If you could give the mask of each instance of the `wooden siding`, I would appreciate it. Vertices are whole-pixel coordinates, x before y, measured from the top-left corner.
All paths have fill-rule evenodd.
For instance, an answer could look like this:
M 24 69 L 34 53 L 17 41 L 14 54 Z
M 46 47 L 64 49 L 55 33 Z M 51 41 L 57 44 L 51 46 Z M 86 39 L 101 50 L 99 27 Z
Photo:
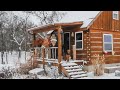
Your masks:
M 119 20 L 117 20 L 113 19 L 113 16 L 112 11 L 103 11 L 96 19 L 90 27 L 90 29 L 98 29 L 112 31 L 120 31 L 120 11 L 119 14 Z
M 119 15 L 119 20 L 114 20 L 112 15 L 112 11 L 103 11 L 95 20 L 88 29 L 88 30 L 85 28 L 76 27 L 72 28 L 64 28 L 67 29 L 63 31 L 70 32 L 70 36 L 71 35 L 73 31 L 74 35 L 74 37 L 72 37 L 70 38 L 71 42 L 70 41 L 71 49 L 72 52 L 72 45 L 74 45 L 75 44 L 75 32 L 83 31 L 83 50 L 76 50 L 76 59 L 80 60 L 81 59 L 86 60 L 90 60 L 92 59 L 94 54 L 103 54 L 103 34 L 112 34 L 113 36 L 113 50 L 115 53 L 115 55 L 112 55 L 112 52 L 108 53 L 109 54 L 105 56 L 106 60 L 106 62 L 107 64 L 112 63 L 120 63 L 120 17 Z M 120 16 L 120 11 L 119 14 Z M 90 61 L 89 64 L 91 63 Z M 72 53 L 71 54 L 72 56 Z
M 120 63 L 120 32 L 113 31 L 109 31 L 105 30 L 106 31 L 96 30 L 90 30 L 90 34 L 91 38 L 90 36 L 91 40 L 91 45 L 90 43 L 91 47 L 91 59 L 95 57 L 92 56 L 95 54 L 102 54 L 103 52 L 103 34 L 112 34 L 113 36 L 113 50 L 115 53 L 113 56 L 111 51 L 111 53 L 108 53 L 108 56 L 107 54 L 105 58 L 107 59 L 105 60 L 106 64 L 115 63 Z
M 90 45 L 90 34 L 89 30 L 85 30 L 87 31 L 83 31 L 83 50 L 76 50 L 76 56 L 77 60 L 89 60 L 91 56 L 90 55 L 91 48 Z

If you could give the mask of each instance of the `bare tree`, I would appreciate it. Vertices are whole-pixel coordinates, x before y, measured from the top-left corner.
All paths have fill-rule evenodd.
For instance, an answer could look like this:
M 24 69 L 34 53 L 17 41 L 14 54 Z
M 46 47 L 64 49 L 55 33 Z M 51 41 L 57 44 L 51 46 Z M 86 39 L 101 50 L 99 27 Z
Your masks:
M 59 11 L 23 11 L 26 13 L 34 16 L 37 17 L 38 20 L 40 24 L 39 25 L 51 24 L 56 22 L 62 19 L 63 17 L 66 13 L 67 12 Z M 39 33 L 45 38 L 46 37 L 46 33 L 44 32 L 43 33 Z
M 4 31 L 5 22 L 7 21 L 7 17 L 4 16 L 8 14 L 4 11 L 0 11 L 0 33 L 1 43 L 1 47 L 0 45 L 1 51 L 0 49 L 1 53 L 1 58 L 2 62 L 0 63 L 4 64 L 3 55 L 4 57 L 5 45 L 4 37 L 5 29 Z

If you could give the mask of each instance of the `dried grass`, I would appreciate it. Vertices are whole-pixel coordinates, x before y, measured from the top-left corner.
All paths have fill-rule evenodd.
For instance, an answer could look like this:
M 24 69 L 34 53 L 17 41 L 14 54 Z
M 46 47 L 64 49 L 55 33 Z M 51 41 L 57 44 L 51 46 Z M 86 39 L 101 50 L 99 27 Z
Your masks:
M 92 56 L 95 57 L 91 60 L 93 67 L 94 74 L 95 76 L 99 76 L 104 74 L 104 71 L 105 59 L 104 55 L 102 55 L 96 54 Z

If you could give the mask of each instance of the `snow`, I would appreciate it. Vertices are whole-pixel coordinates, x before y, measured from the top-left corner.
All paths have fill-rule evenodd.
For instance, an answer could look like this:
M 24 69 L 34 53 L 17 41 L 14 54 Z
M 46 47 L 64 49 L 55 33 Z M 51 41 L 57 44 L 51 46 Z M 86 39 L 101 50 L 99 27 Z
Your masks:
M 48 31 L 47 34 L 51 34 L 54 30 L 50 30 L 52 31 Z
M 118 68 L 120 68 L 120 66 L 113 66 L 115 67 L 111 66 L 113 67 L 104 67 L 107 69 Z
M 72 22 L 83 21 L 83 25 L 80 27 L 84 28 L 82 27 L 87 27 L 90 23 L 97 15 L 100 11 L 66 11 L 67 13 L 59 22 L 59 23 Z
M 29 71 L 30 74 L 37 74 L 44 71 L 44 69 L 40 68 L 36 68 L 34 69 Z
M 23 50 L 21 53 L 21 57 L 19 61 L 18 58 L 18 52 L 13 51 L 11 55 L 11 52 L 8 53 L 8 58 L 7 56 L 8 62 L 8 64 L 14 64 L 18 62 L 19 63 L 20 62 L 21 63 L 25 63 L 25 52 Z M 26 52 L 26 59 L 27 61 L 30 57 L 30 53 L 28 52 Z M 7 63 L 6 60 L 6 51 L 3 58 L 5 63 Z M 2 60 L 1 57 L 1 51 L 0 53 L 0 64 Z
M 63 63 L 62 66 L 74 66 L 78 64 L 75 63 Z
M 8 68 L 8 67 L 12 68 L 16 68 L 15 64 L 13 64 L 20 61 L 21 63 L 25 63 L 25 52 L 22 51 L 21 53 L 21 57 L 19 61 L 18 58 L 18 53 L 16 52 L 11 53 L 13 54 L 9 53 L 8 54 L 8 64 L 4 64 L 0 64 L 0 70 L 4 67 L 4 68 Z M 48 73 L 47 77 L 46 75 L 38 75 L 38 78 L 41 79 L 70 79 L 64 76 L 59 76 L 58 72 L 58 68 L 54 66 L 49 67 L 47 66 L 46 65 L 46 70 Z M 120 76 L 115 76 L 115 72 L 113 73 L 105 73 L 101 76 L 94 76 L 93 72 L 88 72 L 87 75 L 87 77 L 79 78 L 80 79 L 120 79 Z M 27 75 L 17 75 L 12 78 L 13 79 L 26 79 L 27 78 L 29 74 Z M 26 57 L 27 56 L 26 60 L 30 58 L 30 54 L 28 51 L 27 53 Z M 4 53 L 4 60 L 6 63 L 6 56 Z M 36 72 L 41 69 L 36 69 L 35 72 Z M 0 63 L 1 63 L 1 54 L 0 56 Z M 110 68 L 114 68 L 112 67 L 107 67 Z M 65 63 L 66 65 L 66 62 L 62 62 Z M 114 69 L 116 67 L 115 65 Z
M 119 76 L 115 76 L 115 73 L 109 73 L 111 74 L 105 73 L 103 75 L 99 76 L 94 76 L 93 72 L 91 72 L 87 73 L 87 75 L 89 77 L 84 77 L 80 79 L 120 79 L 120 77 Z

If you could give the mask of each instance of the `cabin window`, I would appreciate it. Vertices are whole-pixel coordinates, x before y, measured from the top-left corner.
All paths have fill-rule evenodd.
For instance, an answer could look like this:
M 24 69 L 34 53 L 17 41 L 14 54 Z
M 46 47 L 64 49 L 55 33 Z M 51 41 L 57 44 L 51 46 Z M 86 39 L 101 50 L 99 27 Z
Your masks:
M 118 20 L 119 20 L 119 11 L 113 11 L 113 19 Z
M 104 49 L 103 50 L 108 52 L 112 52 L 113 48 L 113 39 L 112 34 L 104 34 L 103 37 L 103 47 Z
M 75 35 L 75 41 L 76 49 L 83 49 L 83 32 L 76 32 Z

